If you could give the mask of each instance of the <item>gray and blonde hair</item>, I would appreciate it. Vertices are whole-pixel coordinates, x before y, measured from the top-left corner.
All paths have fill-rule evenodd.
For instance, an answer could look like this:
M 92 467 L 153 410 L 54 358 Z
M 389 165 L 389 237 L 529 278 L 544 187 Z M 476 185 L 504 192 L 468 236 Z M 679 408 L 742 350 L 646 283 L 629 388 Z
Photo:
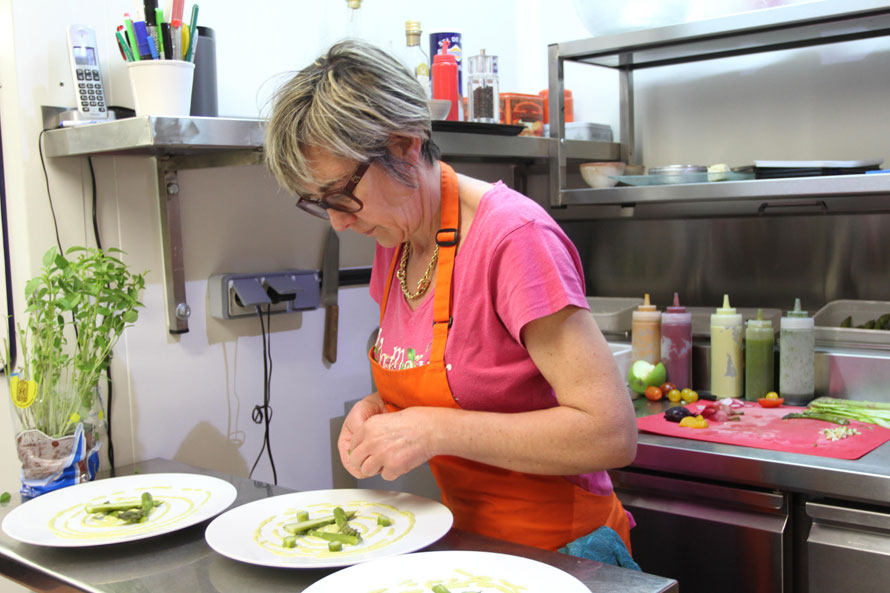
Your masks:
M 389 148 L 394 135 L 419 137 L 422 141 L 421 156 L 430 164 L 439 158 L 439 149 L 431 139 L 431 121 L 427 95 L 412 73 L 395 58 L 377 47 L 359 40 L 347 40 L 338 43 L 283 85 L 272 98 L 273 107 L 266 129 L 265 154 L 266 164 L 281 185 L 298 194 L 305 193 L 307 187 L 318 184 L 304 154 L 306 147 L 318 147 L 336 156 L 362 162 L 378 162 L 394 178 L 407 185 L 413 185 L 412 164 L 393 155 Z

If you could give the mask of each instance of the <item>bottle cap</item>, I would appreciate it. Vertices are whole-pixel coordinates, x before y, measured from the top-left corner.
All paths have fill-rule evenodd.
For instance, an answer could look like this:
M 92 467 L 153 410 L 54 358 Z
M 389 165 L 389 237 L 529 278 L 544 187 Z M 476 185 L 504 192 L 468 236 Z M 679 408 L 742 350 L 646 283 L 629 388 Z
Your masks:
M 406 33 L 411 34 L 421 34 L 421 25 L 419 21 L 405 21 L 405 27 Z
M 735 308 L 731 307 L 728 294 L 724 294 L 723 305 L 722 307 L 716 309 L 715 313 L 711 315 L 711 325 L 725 326 L 742 325 L 742 315 L 736 312 Z
M 679 304 L 679 297 L 676 291 L 673 298 L 673 305 L 667 307 L 667 313 L 685 313 L 687 309 Z
M 637 309 L 639 311 L 651 312 L 657 310 L 656 306 L 650 303 L 650 297 L 649 293 L 644 293 L 644 303 L 639 305 Z
M 448 52 L 449 42 L 447 39 L 442 42 L 442 45 L 439 53 L 435 54 L 433 61 L 435 63 L 453 63 L 456 65 L 457 61 L 455 56 Z
M 804 318 L 808 317 L 808 312 L 804 310 L 801 310 L 801 304 L 799 298 L 795 298 L 794 309 L 787 312 L 788 317 L 797 318 Z
M 751 319 L 747 321 L 747 327 L 757 329 L 773 329 L 772 323 L 770 320 L 764 319 L 763 313 L 763 309 L 758 309 L 757 318 L 755 319 Z

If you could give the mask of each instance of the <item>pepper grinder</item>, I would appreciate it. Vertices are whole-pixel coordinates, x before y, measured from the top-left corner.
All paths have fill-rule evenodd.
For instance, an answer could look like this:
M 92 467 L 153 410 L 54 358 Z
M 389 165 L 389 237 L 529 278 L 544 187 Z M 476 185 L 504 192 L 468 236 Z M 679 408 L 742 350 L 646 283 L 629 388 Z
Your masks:
M 498 84 L 498 73 L 497 56 L 486 55 L 484 48 L 479 55 L 470 57 L 468 61 L 468 121 L 487 123 L 500 123 Z

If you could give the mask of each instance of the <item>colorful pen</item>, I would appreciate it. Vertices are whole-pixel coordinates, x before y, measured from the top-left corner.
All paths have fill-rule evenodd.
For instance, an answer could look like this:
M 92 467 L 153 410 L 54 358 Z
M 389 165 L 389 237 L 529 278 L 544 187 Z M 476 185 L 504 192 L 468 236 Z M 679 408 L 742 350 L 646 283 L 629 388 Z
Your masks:
M 162 8 L 156 8 L 154 13 L 155 17 L 159 52 L 162 59 L 166 59 L 165 42 L 163 34 L 164 14 Z
M 134 61 L 141 61 L 139 50 L 137 38 L 134 28 L 133 22 L 130 17 L 129 13 L 124 13 L 125 25 L 127 32 L 128 41 L 134 57 Z
M 173 19 L 170 24 L 171 46 L 173 59 L 181 59 L 182 55 L 181 44 L 182 40 L 181 25 L 181 21 Z
M 151 37 L 148 32 L 144 21 L 136 21 L 132 23 L 135 30 L 138 46 L 138 53 L 142 59 L 150 59 L 152 56 L 148 42 Z
M 124 36 L 124 27 L 119 25 L 116 32 L 116 36 L 122 55 L 127 62 L 132 62 L 134 60 L 133 54 Z
M 164 54 L 166 59 L 174 59 L 173 50 L 172 37 L 170 25 L 169 23 L 163 22 L 161 25 L 161 29 L 162 37 L 164 45 Z
M 192 5 L 191 17 L 189 27 L 189 36 L 190 40 L 185 59 L 188 61 L 192 61 L 193 57 L 193 51 L 192 46 L 195 42 L 197 34 L 196 27 L 197 29 L 197 20 L 199 7 L 197 3 Z
M 182 20 L 184 8 L 184 0 L 173 0 L 173 6 L 171 18 L 171 24 L 173 21 L 177 21 L 181 22 Z
M 190 39 L 190 32 L 188 26 L 181 26 L 182 40 L 181 48 L 182 52 L 181 60 L 185 60 L 187 56 Z

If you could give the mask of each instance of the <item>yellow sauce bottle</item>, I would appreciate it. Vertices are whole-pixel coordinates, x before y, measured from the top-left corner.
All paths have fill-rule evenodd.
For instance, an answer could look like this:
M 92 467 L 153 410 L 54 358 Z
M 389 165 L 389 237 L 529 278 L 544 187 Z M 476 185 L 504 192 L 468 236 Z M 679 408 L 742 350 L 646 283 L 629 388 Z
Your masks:
M 725 293 L 722 307 L 717 309 L 710 319 L 710 370 L 711 392 L 720 397 L 731 397 L 736 398 L 743 396 L 743 376 L 742 339 L 743 334 L 742 315 L 736 312 L 735 308 L 730 307 L 729 296 Z
M 661 314 L 654 305 L 650 304 L 650 296 L 647 292 L 644 296 L 644 303 L 632 312 L 632 361 L 644 360 L 652 364 L 656 364 L 661 361 Z

